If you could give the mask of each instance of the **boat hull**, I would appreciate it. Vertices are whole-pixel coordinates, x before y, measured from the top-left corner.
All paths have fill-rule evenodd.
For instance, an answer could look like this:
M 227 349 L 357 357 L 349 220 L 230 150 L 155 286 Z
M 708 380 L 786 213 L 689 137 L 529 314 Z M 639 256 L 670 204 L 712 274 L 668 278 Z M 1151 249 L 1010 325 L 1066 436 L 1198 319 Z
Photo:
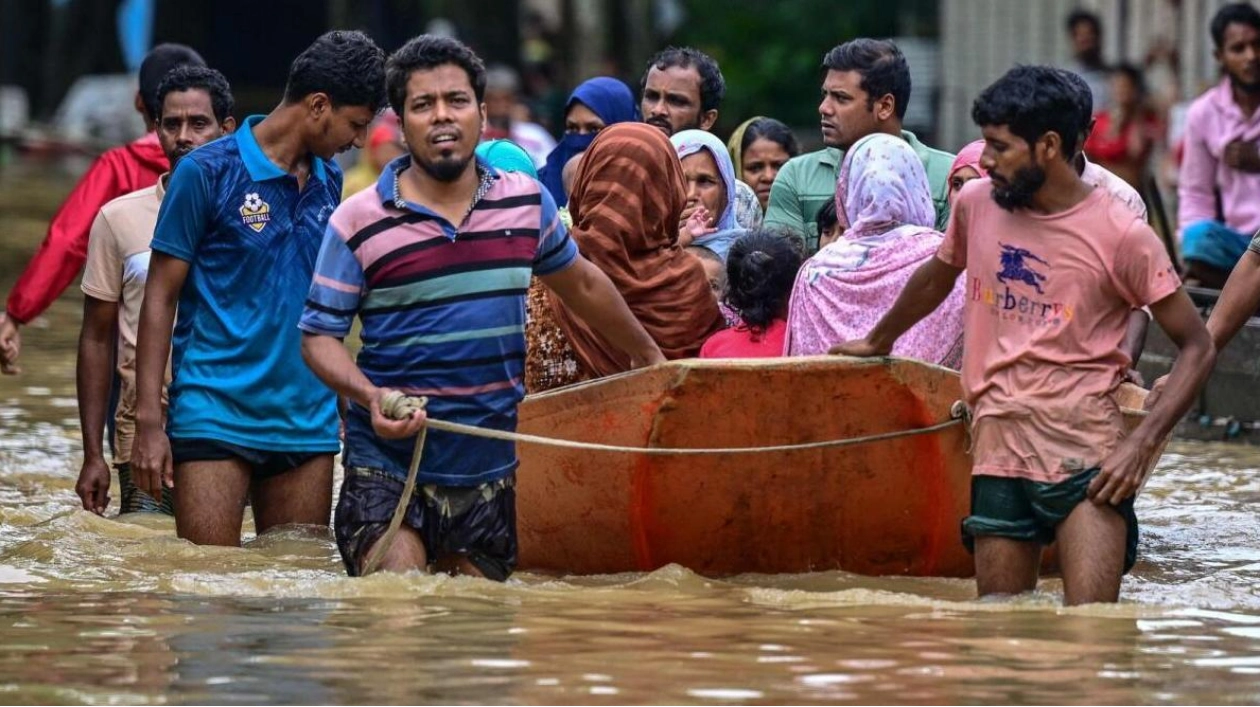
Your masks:
M 674 562 L 708 576 L 841 570 L 870 575 L 971 576 L 974 565 L 960 542 L 960 522 L 969 508 L 970 466 L 965 428 L 959 424 L 939 432 L 851 446 L 780 452 L 674 456 L 600 452 L 521 444 L 517 489 L 521 569 L 581 574 L 649 571 Z M 910 360 L 810 357 L 738 361 L 680 361 L 529 397 L 520 408 L 520 432 L 573 440 L 640 447 L 715 448 L 802 444 L 923 428 L 950 419 L 951 406 L 963 396 L 956 372 Z

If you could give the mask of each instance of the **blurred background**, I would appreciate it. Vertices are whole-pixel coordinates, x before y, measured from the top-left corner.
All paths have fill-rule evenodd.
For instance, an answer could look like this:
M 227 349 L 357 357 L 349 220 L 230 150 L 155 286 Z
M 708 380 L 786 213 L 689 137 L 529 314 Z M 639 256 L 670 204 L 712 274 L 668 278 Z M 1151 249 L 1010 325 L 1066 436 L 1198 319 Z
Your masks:
M 777 117 L 795 128 L 804 150 L 818 147 L 817 112 L 821 57 L 828 48 L 855 36 L 893 37 L 910 59 L 914 87 L 905 126 L 928 144 L 953 151 L 978 135 L 968 116 L 973 97 L 1014 63 L 1050 63 L 1092 72 L 1091 84 L 1107 85 L 1095 111 L 1123 111 L 1125 121 L 1138 120 L 1152 146 L 1131 180 L 1157 186 L 1168 201 L 1175 192 L 1177 148 L 1185 106 L 1218 77 L 1206 23 L 1224 0 L 899 0 L 323 0 L 224 0 L 198 4 L 169 0 L 0 0 L 0 170 L 33 161 L 71 175 L 102 149 L 137 137 L 144 129 L 131 103 L 139 61 L 155 42 L 174 41 L 192 45 L 233 84 L 238 116 L 267 111 L 279 101 L 290 61 L 318 35 L 331 28 L 362 28 L 388 52 L 422 31 L 454 35 L 473 46 L 487 62 L 515 73 L 515 114 L 558 135 L 568 91 L 583 79 L 599 74 L 618 76 L 636 88 L 647 58 L 669 43 L 697 46 L 717 58 L 729 86 L 715 131 L 723 139 L 743 120 L 756 114 Z M 1068 17 L 1083 9 L 1097 21 L 1068 27 Z
M 1074 46 L 1064 21 L 1075 8 L 1090 10 L 1099 17 L 1101 59 L 1109 65 L 1125 62 L 1144 70 L 1152 107 L 1162 112 L 1197 94 L 1215 75 L 1206 23 L 1223 0 L 782 0 L 222 0 L 206 4 L 167 0 L 0 0 L 0 83 L 4 87 L 0 132 L 8 138 L 39 125 L 61 131 L 66 140 L 120 142 L 142 130 L 129 99 L 102 101 L 99 96 L 132 91 L 129 77 L 153 43 L 176 40 L 193 46 L 231 81 L 241 113 L 265 111 L 277 102 L 291 59 L 319 34 L 331 28 L 362 28 L 388 52 L 425 30 L 453 34 L 472 45 L 490 63 L 513 67 L 520 79 L 520 98 L 536 121 L 558 133 L 559 113 L 570 88 L 585 77 L 610 73 L 635 84 L 649 55 L 669 43 L 697 45 L 718 59 L 729 86 L 717 133 L 728 132 L 744 118 L 760 112 L 808 129 L 801 137 L 814 143 L 820 59 L 825 49 L 858 35 L 894 37 L 907 53 L 914 73 L 914 92 L 906 127 L 944 148 L 953 149 L 968 141 L 974 132 L 967 114 L 972 96 L 1014 62 L 1071 64 Z

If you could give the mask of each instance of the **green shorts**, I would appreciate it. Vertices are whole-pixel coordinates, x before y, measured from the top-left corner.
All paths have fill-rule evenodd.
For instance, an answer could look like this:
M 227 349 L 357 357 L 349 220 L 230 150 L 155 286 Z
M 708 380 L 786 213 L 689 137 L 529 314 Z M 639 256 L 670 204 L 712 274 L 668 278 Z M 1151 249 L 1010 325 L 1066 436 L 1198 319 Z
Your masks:
M 994 536 L 1048 544 L 1054 541 L 1056 528 L 1081 502 L 1087 502 L 1088 483 L 1101 471 L 1098 466 L 1074 474 L 1065 481 L 1056 483 L 1038 482 L 1015 478 L 978 475 L 972 477 L 971 494 L 971 514 L 962 521 L 962 540 L 969 553 L 974 551 L 974 538 L 978 536 Z M 1139 528 L 1134 509 L 1134 496 L 1113 507 L 1124 517 L 1127 530 L 1124 570 L 1127 574 L 1136 561 Z

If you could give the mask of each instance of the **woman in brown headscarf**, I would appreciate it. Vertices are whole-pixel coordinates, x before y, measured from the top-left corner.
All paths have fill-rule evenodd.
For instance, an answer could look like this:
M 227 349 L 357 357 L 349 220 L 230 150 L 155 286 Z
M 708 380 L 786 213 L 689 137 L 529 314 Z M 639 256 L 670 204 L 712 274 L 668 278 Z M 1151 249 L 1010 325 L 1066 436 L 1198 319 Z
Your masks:
M 569 206 L 573 221 L 571 233 L 583 255 L 607 274 L 634 314 L 669 360 L 696 356 L 705 339 L 723 327 L 723 320 L 700 261 L 677 246 L 678 225 L 685 201 L 684 176 L 674 148 L 660 130 L 642 123 L 619 123 L 602 130 L 582 157 Z M 555 295 L 546 294 L 550 312 L 538 312 L 539 297 L 534 295 L 531 325 L 535 330 L 527 357 L 527 390 L 535 393 L 564 383 L 631 370 L 629 358 L 567 311 Z M 574 355 L 580 375 L 564 380 L 530 374 L 539 370 L 538 331 L 553 317 Z M 550 368 L 556 368 L 554 340 L 546 355 L 553 357 Z

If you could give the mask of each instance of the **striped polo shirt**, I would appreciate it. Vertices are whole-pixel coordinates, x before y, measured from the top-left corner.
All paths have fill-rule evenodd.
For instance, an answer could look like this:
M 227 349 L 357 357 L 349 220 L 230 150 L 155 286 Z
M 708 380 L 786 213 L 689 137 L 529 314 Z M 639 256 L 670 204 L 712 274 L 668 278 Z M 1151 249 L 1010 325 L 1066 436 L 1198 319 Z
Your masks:
M 348 334 L 356 314 L 362 322 L 359 368 L 375 385 L 429 397 L 429 414 L 435 418 L 501 430 L 515 430 L 517 405 L 524 396 L 525 298 L 532 275 L 549 275 L 570 266 L 578 257 L 577 247 L 558 218 L 554 201 L 535 179 L 519 174 L 495 171 L 479 161 L 480 186 L 462 223 L 455 225 L 422 204 L 404 201 L 398 188 L 398 175 L 410 166 L 410 156 L 402 156 L 385 168 L 375 188 L 362 191 L 343 202 L 329 221 L 300 326 L 305 332 L 342 338 Z M 498 479 L 516 470 L 515 445 L 431 430 L 426 441 L 419 482 L 455 486 L 471 486 Z M 414 440 L 381 440 L 372 431 L 369 410 L 352 403 L 346 416 L 345 465 L 378 469 L 400 478 L 406 476 Z

